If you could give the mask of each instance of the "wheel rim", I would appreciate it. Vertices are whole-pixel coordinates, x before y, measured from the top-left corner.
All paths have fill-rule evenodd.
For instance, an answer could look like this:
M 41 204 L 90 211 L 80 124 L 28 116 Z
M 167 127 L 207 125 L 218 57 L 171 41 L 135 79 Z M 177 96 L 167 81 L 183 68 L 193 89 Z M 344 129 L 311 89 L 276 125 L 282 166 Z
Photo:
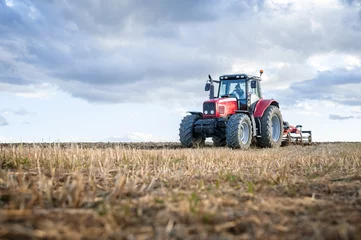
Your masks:
M 248 142 L 249 138 L 249 134 L 250 130 L 248 125 L 245 121 L 243 124 L 242 122 L 241 129 L 241 140 L 242 144 L 246 144 Z
M 272 121 L 271 119 L 272 125 L 272 137 L 273 141 L 278 141 L 280 137 L 280 124 L 279 117 L 277 115 L 273 115 L 275 116 L 272 116 Z

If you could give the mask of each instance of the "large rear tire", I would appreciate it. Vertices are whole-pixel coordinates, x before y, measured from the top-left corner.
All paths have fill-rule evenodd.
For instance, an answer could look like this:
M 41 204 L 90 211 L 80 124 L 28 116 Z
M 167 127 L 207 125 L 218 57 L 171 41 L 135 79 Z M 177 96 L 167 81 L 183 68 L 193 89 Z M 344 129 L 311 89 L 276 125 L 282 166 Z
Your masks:
M 251 143 L 252 139 L 252 128 L 251 121 L 248 115 L 244 114 L 233 114 L 229 119 L 227 123 L 226 130 L 226 138 L 227 146 L 231 148 L 233 148 L 248 149 Z
M 283 130 L 283 122 L 281 113 L 278 107 L 276 106 L 270 105 L 265 111 L 261 119 L 261 136 L 262 137 L 258 138 L 258 143 L 260 147 L 266 147 L 271 148 L 280 146 L 282 142 Z
M 203 147 L 205 144 L 205 138 L 204 138 L 200 136 L 198 137 L 194 136 L 193 132 L 194 124 L 199 118 L 198 116 L 194 115 L 186 115 L 182 120 L 179 130 L 180 141 L 182 145 L 182 146 L 190 148 L 193 147 Z
M 216 136 L 212 138 L 213 144 L 213 146 L 218 147 L 222 147 L 227 145 L 226 137 L 224 136 L 225 137 L 220 137 Z

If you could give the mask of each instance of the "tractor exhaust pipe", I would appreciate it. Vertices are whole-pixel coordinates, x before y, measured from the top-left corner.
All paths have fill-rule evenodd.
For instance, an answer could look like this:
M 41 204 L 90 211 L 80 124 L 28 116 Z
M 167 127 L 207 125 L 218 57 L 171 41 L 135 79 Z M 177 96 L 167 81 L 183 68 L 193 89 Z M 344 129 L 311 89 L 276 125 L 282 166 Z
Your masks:
M 212 77 L 209 75 L 208 75 L 210 83 L 210 92 L 209 97 L 210 99 L 214 99 L 214 86 Z
M 205 87 L 205 91 L 209 91 L 210 92 L 209 95 L 209 99 L 214 99 L 214 86 L 213 82 L 214 82 L 211 76 L 209 74 L 208 76 L 209 80 L 207 80 Z

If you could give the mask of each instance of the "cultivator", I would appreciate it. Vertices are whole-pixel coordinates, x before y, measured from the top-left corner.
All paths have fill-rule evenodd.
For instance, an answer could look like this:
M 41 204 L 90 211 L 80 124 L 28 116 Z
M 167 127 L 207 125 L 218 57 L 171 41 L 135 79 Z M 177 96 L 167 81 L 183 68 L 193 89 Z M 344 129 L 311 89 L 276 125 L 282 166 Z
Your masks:
M 302 130 L 302 125 L 298 125 L 294 126 L 288 124 L 290 123 L 286 122 L 283 122 L 284 130 L 283 135 L 283 139 L 282 141 L 284 145 L 287 145 L 291 143 L 296 144 L 311 144 L 312 142 L 312 132 L 308 130 Z

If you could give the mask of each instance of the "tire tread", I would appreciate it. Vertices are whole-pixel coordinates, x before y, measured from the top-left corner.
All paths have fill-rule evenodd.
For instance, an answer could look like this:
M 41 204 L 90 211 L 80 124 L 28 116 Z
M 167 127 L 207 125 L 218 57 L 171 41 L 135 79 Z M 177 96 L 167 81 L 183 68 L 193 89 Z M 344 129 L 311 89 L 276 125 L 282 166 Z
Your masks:
M 273 114 L 277 114 L 279 118 L 281 126 L 280 125 L 281 132 L 283 128 L 283 122 L 281 113 L 278 107 L 276 106 L 270 105 L 265 111 L 261 119 L 261 137 L 257 139 L 258 145 L 261 147 L 269 148 L 278 147 L 281 145 L 282 141 L 282 132 L 278 141 L 277 142 L 273 141 L 272 136 L 271 117 L 272 119 Z

